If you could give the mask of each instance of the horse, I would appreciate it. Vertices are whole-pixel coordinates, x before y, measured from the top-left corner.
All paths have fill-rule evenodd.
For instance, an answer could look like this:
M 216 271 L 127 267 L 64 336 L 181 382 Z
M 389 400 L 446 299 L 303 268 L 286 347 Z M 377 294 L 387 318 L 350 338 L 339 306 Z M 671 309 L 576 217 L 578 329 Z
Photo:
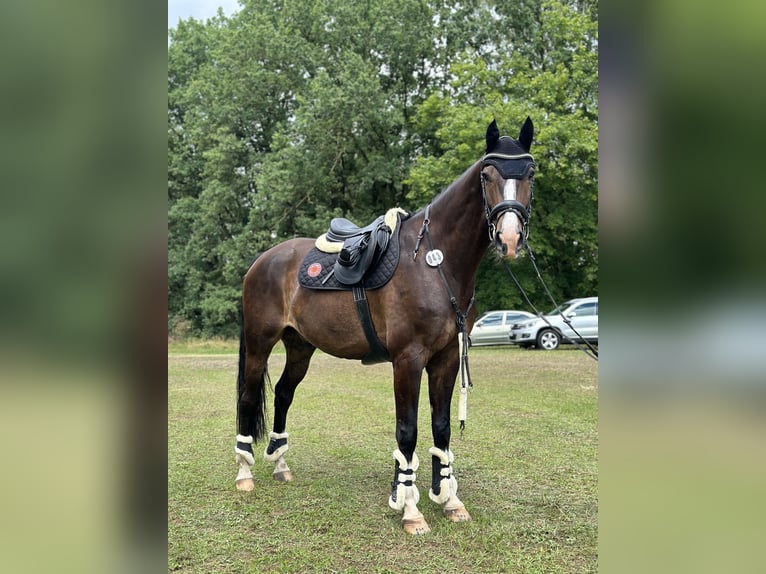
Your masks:
M 443 506 L 443 514 L 454 523 L 472 519 L 457 494 L 458 484 L 453 472 L 454 453 L 450 450 L 450 402 L 461 366 L 460 334 L 470 330 L 475 320 L 475 277 L 481 261 L 491 244 L 502 258 L 515 259 L 528 237 L 535 164 L 530 151 L 534 130 L 531 118 L 527 117 L 516 139 L 500 135 L 495 119 L 486 128 L 486 153 L 423 209 L 400 221 L 399 237 L 400 257 L 391 279 L 383 286 L 367 293 L 372 325 L 392 364 L 396 419 L 393 482 L 388 506 L 402 513 L 401 524 L 408 534 L 425 534 L 431 530 L 417 506 L 420 496 L 415 481 L 420 462 L 416 453 L 418 404 L 423 369 L 427 373 L 433 445 L 428 451 L 432 460 L 431 500 Z M 252 444 L 266 437 L 266 404 L 267 360 L 274 345 L 281 340 L 286 350 L 286 363 L 274 390 L 274 417 L 263 460 L 274 464 L 273 479 L 288 482 L 294 477 L 284 458 L 288 449 L 287 416 L 298 384 L 303 380 L 315 349 L 340 358 L 358 360 L 366 358 L 372 347 L 355 313 L 355 303 L 350 292 L 313 290 L 300 286 L 297 275 L 302 262 L 315 243 L 315 239 L 297 237 L 276 245 L 256 258 L 243 278 L 242 319 L 237 384 L 236 489 L 252 492 L 254 484 L 251 468 L 254 463 Z

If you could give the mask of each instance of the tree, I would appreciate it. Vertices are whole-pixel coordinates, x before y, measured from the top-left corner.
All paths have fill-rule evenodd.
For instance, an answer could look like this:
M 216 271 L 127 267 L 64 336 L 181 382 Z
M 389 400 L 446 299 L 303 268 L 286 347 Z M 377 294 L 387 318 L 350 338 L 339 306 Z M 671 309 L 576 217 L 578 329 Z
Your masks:
M 597 36 L 595 1 L 528 0 L 491 6 L 481 0 L 452 1 L 438 0 L 243 0 L 241 11 L 229 19 L 220 14 L 207 22 L 183 21 L 170 34 L 168 50 L 168 173 L 169 325 L 198 335 L 236 334 L 241 278 L 254 257 L 278 242 L 297 235 L 314 236 L 324 231 L 331 217 L 344 216 L 363 224 L 390 207 L 420 208 L 482 154 L 484 129 L 494 115 L 505 129 L 514 130 L 528 114 L 536 124 L 535 157 L 539 163 L 531 243 L 557 297 L 594 293 L 597 287 L 596 266 Z M 489 257 L 478 273 L 479 308 L 523 306 L 501 269 Z M 528 264 L 515 265 L 537 303 L 546 307 Z
M 529 10 L 529 27 L 538 33 L 522 50 L 503 50 L 489 57 L 476 59 L 469 53 L 451 66 L 452 81 L 440 91 L 433 93 L 419 108 L 415 122 L 421 132 L 433 133 L 432 154 L 420 157 L 409 175 L 410 195 L 414 202 L 426 202 L 435 188 L 443 188 L 482 153 L 483 140 L 476 137 L 494 116 L 505 129 L 514 131 L 528 114 L 535 122 L 534 155 L 538 164 L 530 241 L 544 276 L 550 279 L 551 290 L 557 299 L 595 294 L 598 286 L 597 196 L 598 127 L 597 120 L 597 26 L 589 3 L 565 3 L 548 0 L 539 4 L 539 11 Z M 477 297 L 480 312 L 492 308 L 525 306 L 520 295 L 497 289 L 508 278 L 491 257 L 482 265 L 477 283 Z M 523 286 L 529 289 L 534 304 L 547 309 L 550 304 L 531 265 L 520 262 L 516 266 Z

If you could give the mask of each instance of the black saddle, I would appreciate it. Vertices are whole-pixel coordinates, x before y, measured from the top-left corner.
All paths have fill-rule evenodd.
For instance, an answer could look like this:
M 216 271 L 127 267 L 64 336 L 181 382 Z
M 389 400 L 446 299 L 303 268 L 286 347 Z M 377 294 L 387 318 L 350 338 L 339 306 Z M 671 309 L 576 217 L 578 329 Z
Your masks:
M 326 235 L 328 240 L 333 241 L 344 241 L 347 239 L 370 233 L 378 229 L 384 221 L 384 216 L 380 216 L 368 225 L 364 227 L 359 227 L 350 220 L 343 218 L 332 218 L 329 229 Z
M 328 240 L 338 237 L 346 231 L 350 236 L 344 240 L 332 239 L 337 242 L 342 241 L 342 247 L 333 253 L 313 248 L 304 259 L 299 270 L 299 282 L 304 288 L 328 290 L 349 290 L 354 286 L 361 286 L 367 289 L 378 289 L 389 281 L 398 264 L 399 254 L 398 235 L 403 217 L 399 214 L 393 234 L 381 216 L 365 227 L 357 227 L 352 222 L 339 218 L 333 219 L 330 230 L 325 234 Z M 342 222 L 339 228 L 336 224 L 338 220 Z
M 326 234 L 328 241 L 343 241 L 343 246 L 334 265 L 334 275 L 340 283 L 350 286 L 356 285 L 368 271 L 376 265 L 382 255 L 386 251 L 391 235 L 391 230 L 384 221 L 384 216 L 380 216 L 370 224 L 364 227 L 358 227 L 349 220 L 342 218 L 336 218 L 331 221 L 330 228 Z

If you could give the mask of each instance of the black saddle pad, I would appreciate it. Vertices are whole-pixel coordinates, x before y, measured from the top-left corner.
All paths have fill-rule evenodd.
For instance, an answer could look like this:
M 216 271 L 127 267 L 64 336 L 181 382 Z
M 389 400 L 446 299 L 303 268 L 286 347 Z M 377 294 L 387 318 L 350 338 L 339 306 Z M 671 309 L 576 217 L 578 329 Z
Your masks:
M 301 264 L 298 275 L 300 285 L 307 288 L 322 290 L 351 290 L 352 286 L 341 284 L 335 277 L 332 271 L 339 254 L 323 252 L 314 247 L 307 254 Z M 394 232 L 391 237 L 387 248 L 377 265 L 369 270 L 362 279 L 361 286 L 366 289 L 373 290 L 384 286 L 392 277 L 398 265 L 399 257 L 399 233 L 401 225 L 401 217 L 399 217 Z

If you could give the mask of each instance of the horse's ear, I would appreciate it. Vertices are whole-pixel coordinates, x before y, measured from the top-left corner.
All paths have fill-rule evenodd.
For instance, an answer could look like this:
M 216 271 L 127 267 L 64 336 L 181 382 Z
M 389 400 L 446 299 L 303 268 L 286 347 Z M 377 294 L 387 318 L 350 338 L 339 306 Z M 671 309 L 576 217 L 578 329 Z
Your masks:
M 494 148 L 498 141 L 500 136 L 498 129 L 495 118 L 488 127 L 486 133 L 486 152 L 484 153 L 488 153 Z
M 518 140 L 523 149 L 527 152 L 529 152 L 532 142 L 534 134 L 534 129 L 532 121 L 530 117 L 528 116 L 525 121 L 521 128 Z

